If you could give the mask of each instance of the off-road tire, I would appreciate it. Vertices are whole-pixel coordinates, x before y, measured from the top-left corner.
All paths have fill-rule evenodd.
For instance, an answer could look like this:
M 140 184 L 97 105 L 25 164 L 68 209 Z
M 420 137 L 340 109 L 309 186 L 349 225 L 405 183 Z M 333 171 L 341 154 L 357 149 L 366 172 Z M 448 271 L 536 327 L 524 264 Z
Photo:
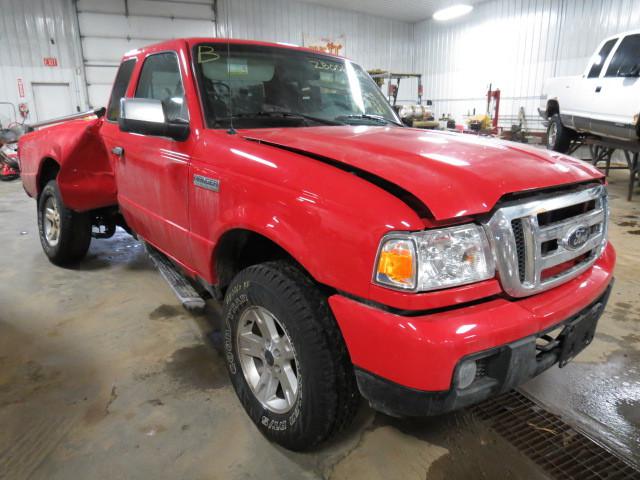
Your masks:
M 297 267 L 287 261 L 275 261 L 252 266 L 240 272 L 233 280 L 227 291 L 224 302 L 224 344 L 227 367 L 235 391 L 250 418 L 268 439 L 290 450 L 301 451 L 313 448 L 349 425 L 355 415 L 360 399 L 353 368 L 341 333 L 329 307 L 326 297 L 310 278 Z M 289 337 L 296 357 L 299 390 L 296 401 L 288 412 L 281 414 L 274 413 L 263 405 L 253 393 L 245 378 L 237 348 L 237 332 L 243 312 L 250 307 L 261 307 L 273 313 Z
M 51 179 L 45 186 L 38 199 L 38 220 L 39 236 L 43 250 L 51 262 L 60 266 L 66 266 L 77 262 L 86 256 L 91 240 L 91 218 L 89 213 L 80 213 L 67 208 L 63 202 L 56 181 Z M 59 215 L 59 237 L 56 245 L 51 245 L 45 234 L 45 208 L 49 199 L 53 199 Z
M 569 150 L 571 142 L 577 135 L 575 131 L 568 128 L 563 125 L 559 114 L 554 114 L 549 119 L 549 124 L 547 128 L 547 149 L 562 153 L 567 153 Z

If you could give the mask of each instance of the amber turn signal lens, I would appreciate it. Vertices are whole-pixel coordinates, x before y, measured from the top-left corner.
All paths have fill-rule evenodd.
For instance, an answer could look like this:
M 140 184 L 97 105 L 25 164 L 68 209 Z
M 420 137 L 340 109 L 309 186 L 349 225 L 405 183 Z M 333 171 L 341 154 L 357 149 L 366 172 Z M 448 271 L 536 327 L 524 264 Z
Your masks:
M 388 240 L 380 252 L 377 266 L 376 279 L 379 283 L 405 288 L 413 289 L 415 285 L 414 256 L 414 248 L 412 242 L 404 240 Z

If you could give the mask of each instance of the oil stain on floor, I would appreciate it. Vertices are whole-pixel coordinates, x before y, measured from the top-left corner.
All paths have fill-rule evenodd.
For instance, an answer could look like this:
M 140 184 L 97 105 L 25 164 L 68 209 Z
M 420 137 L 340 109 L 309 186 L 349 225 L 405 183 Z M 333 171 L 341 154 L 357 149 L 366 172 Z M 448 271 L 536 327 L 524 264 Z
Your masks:
M 165 365 L 164 372 L 170 377 L 183 386 L 200 390 L 215 389 L 230 385 L 223 360 L 216 351 L 204 344 L 201 344 L 179 349 L 168 359 Z

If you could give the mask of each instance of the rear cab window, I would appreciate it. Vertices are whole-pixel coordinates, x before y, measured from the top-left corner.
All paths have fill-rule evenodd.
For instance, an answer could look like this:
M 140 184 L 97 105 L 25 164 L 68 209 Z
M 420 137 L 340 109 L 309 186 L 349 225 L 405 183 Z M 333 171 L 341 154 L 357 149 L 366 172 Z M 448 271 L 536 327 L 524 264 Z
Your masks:
M 107 119 L 110 121 L 117 121 L 120 113 L 120 101 L 125 95 L 137 60 L 133 58 L 128 60 L 123 61 L 118 70 L 114 83 L 107 111 Z

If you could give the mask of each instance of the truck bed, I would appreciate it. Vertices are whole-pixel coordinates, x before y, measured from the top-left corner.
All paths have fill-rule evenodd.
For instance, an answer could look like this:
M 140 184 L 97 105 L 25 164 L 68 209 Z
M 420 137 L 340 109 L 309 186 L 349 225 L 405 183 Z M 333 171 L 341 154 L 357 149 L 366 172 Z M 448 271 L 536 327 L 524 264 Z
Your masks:
M 111 159 L 99 133 L 104 119 L 96 118 L 88 120 L 76 120 L 63 123 L 29 133 L 21 137 L 19 144 L 19 153 L 24 187 L 29 196 L 36 197 L 44 186 L 46 179 L 42 175 L 45 168 L 58 168 L 60 172 L 57 179 L 62 197 L 68 207 L 78 211 L 87 211 L 116 204 L 116 183 Z

